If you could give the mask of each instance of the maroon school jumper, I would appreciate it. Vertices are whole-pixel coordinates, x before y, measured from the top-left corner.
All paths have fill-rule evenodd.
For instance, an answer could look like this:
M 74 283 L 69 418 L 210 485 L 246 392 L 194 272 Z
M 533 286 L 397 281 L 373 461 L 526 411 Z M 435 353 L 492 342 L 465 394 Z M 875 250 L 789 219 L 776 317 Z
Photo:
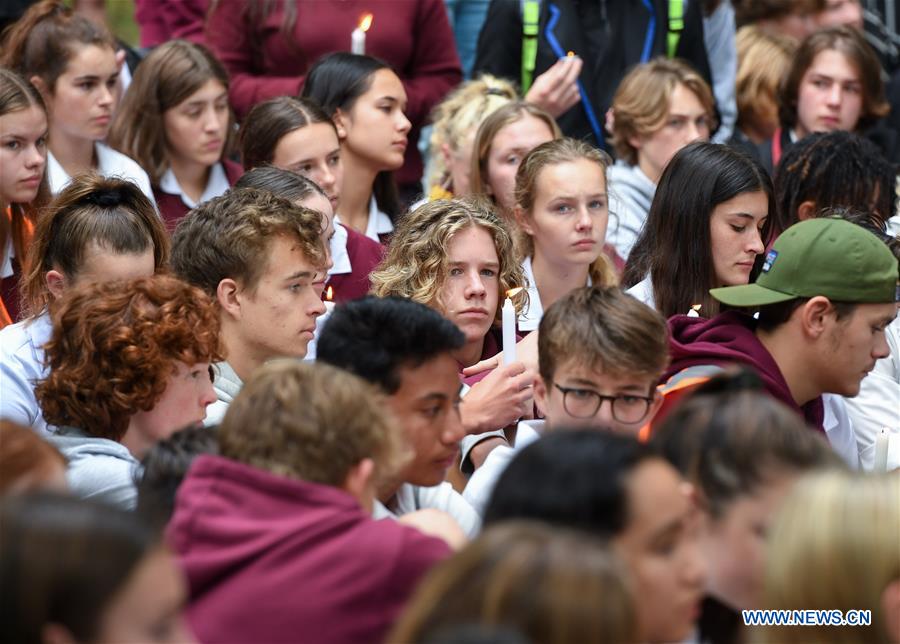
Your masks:
M 175 510 L 166 534 L 189 581 L 190 599 L 186 617 L 199 641 L 219 644 L 260 642 L 381 643 L 424 573 L 451 553 L 445 543 L 390 519 L 374 521 L 351 495 L 335 487 L 278 476 L 223 457 L 204 455 L 197 458 L 178 492 Z
M 190 210 L 179 195 L 164 192 L 157 186 L 153 186 L 153 193 L 161 216 L 168 231 L 173 232 L 177 224 Z M 239 164 L 223 158 L 222 163 L 229 186 L 233 186 L 236 181 L 241 177 L 244 172 L 243 167 Z
M 370 275 L 375 268 L 382 260 L 385 250 L 384 246 L 360 233 L 348 227 L 344 226 L 347 231 L 347 250 L 351 266 L 351 272 L 331 276 L 328 281 L 326 287 L 331 286 L 333 290 L 333 301 L 338 303 L 361 298 L 368 294 L 371 289 Z
M 753 369 L 760 377 L 767 392 L 802 416 L 810 426 L 824 432 L 824 405 L 821 396 L 801 406 L 796 403 L 780 369 L 772 356 L 755 335 L 756 321 L 748 315 L 737 311 L 728 311 L 709 319 L 677 315 L 669 318 L 671 364 L 661 380 L 665 382 L 674 375 L 690 367 L 706 365 L 724 366 L 731 364 L 744 365 Z
M 272 11 L 255 30 L 247 13 L 250 0 L 229 0 L 219 2 L 209 16 L 207 24 L 207 41 L 232 76 L 229 93 L 232 106 L 240 119 L 256 104 L 277 96 L 294 96 L 300 93 L 307 72 L 318 59 L 331 52 L 350 52 L 351 34 L 365 13 L 373 13 L 373 23 L 366 35 L 365 52 L 388 63 L 403 81 L 408 100 L 405 114 L 412 123 L 404 166 L 396 175 L 399 184 L 409 184 L 421 179 L 423 167 L 417 144 L 420 128 L 425 125 L 431 111 L 463 78 L 453 35 L 443 0 L 284 0 L 271 3 Z M 284 2 L 292 2 L 296 10 L 290 37 L 283 37 Z

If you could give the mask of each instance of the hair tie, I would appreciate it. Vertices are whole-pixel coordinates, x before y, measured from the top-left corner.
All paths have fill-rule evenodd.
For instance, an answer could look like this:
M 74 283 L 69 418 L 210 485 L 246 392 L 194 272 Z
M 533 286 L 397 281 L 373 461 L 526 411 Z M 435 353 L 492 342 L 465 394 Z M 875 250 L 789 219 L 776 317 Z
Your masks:
M 112 188 L 104 190 L 96 190 L 89 193 L 84 197 L 83 201 L 101 207 L 110 208 L 119 206 L 124 200 L 123 196 L 118 188 Z

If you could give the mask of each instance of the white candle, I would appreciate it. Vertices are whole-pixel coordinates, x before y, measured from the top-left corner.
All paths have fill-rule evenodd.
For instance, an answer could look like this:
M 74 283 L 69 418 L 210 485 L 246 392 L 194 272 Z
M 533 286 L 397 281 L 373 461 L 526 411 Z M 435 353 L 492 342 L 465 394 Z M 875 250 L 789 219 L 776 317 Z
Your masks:
M 691 306 L 687 314 L 688 317 L 699 317 L 699 311 L 703 306 L 700 304 L 696 304 Z
M 372 23 L 373 17 L 371 13 L 363 15 L 358 26 L 351 34 L 351 53 L 361 55 L 366 54 L 366 33 Z
M 502 308 L 502 329 L 503 351 L 503 364 L 510 364 L 516 360 L 516 312 L 511 297 L 518 293 L 522 289 L 518 288 L 507 291 L 507 297 Z
M 887 429 L 883 429 L 876 435 L 875 448 L 875 453 L 873 465 L 873 471 L 878 472 L 887 472 L 887 464 L 889 441 L 889 434 Z

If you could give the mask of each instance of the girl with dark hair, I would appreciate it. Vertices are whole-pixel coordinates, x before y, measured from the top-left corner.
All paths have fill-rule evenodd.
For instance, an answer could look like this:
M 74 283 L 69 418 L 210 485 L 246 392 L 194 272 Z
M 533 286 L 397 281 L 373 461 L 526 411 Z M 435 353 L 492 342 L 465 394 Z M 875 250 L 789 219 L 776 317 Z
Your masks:
M 550 433 L 526 447 L 512 460 L 498 480 L 484 515 L 485 531 L 497 524 L 517 519 L 541 521 L 556 526 L 581 530 L 608 541 L 616 555 L 620 556 L 629 570 L 637 603 L 638 637 L 630 641 L 653 642 L 683 642 L 691 632 L 698 615 L 706 574 L 706 565 L 701 551 L 691 487 L 653 448 L 630 437 L 594 429 L 562 430 Z
M 242 162 L 247 170 L 252 172 L 263 166 L 270 165 L 304 177 L 316 183 L 328 200 L 324 203 L 303 205 L 320 211 L 327 220 L 325 228 L 328 232 L 325 239 L 333 263 L 326 274 L 321 276 L 322 291 L 327 283 L 332 289 L 333 301 L 340 302 L 364 296 L 370 289 L 369 275 L 381 259 L 383 250 L 379 242 L 335 221 L 334 214 L 338 207 L 343 179 L 342 153 L 336 125 L 315 101 L 307 98 L 278 97 L 255 106 L 250 112 L 242 126 L 240 140 Z M 285 176 L 278 180 L 273 173 L 269 172 L 270 179 L 278 182 L 289 181 Z M 252 182 L 242 184 L 265 189 L 270 189 Z
M 771 174 L 778 165 L 785 150 L 795 142 L 814 132 L 828 132 L 838 130 L 853 132 L 863 132 L 888 113 L 890 107 L 886 101 L 881 67 L 877 56 L 860 31 L 849 27 L 830 27 L 813 33 L 801 44 L 794 57 L 790 68 L 780 87 L 778 97 L 780 126 L 771 138 L 755 148 L 763 165 Z
M 43 347 L 51 333 L 51 314 L 66 291 L 83 284 L 152 275 L 168 264 L 169 242 L 162 222 L 150 202 L 132 182 L 93 175 L 81 175 L 61 192 L 37 222 L 21 282 L 23 308 L 29 318 L 0 330 L 0 379 L 4 387 L 0 399 L 0 417 L 46 432 L 46 425 L 34 395 L 34 383 L 47 375 Z
M 211 0 L 206 27 L 207 41 L 230 72 L 233 82 L 230 92 L 232 105 L 240 118 L 244 118 L 256 103 L 278 96 L 299 94 L 315 61 L 332 52 L 351 50 L 351 34 L 367 13 L 373 17 L 365 36 L 364 53 L 381 58 L 398 73 L 408 99 L 407 115 L 412 123 L 405 162 L 397 177 L 402 187 L 421 193 L 422 162 L 417 146 L 420 128 L 424 126 L 432 109 L 463 79 L 444 0 L 255 0 Z
M 152 202 L 153 194 L 147 173 L 132 159 L 112 149 L 102 142 L 107 137 L 119 95 L 118 81 L 119 69 L 116 58 L 116 43 L 106 29 L 71 10 L 59 0 L 42 0 L 29 8 L 21 18 L 5 34 L 0 64 L 15 70 L 34 84 L 41 93 L 49 111 L 48 172 L 50 191 L 55 194 L 62 190 L 76 175 L 94 171 L 106 176 L 118 176 L 136 183 Z
M 10 70 L 0 68 L 0 279 L 2 286 L 0 293 L 0 329 L 19 319 L 19 292 L 18 285 L 22 265 L 33 236 L 39 209 L 47 203 L 49 193 L 45 174 L 47 154 L 47 112 L 42 98 L 35 87 Z
M 195 205 L 224 193 L 242 173 L 241 167 L 227 158 L 234 136 L 233 121 L 228 102 L 229 79 L 223 66 L 205 47 L 182 40 L 174 40 L 157 47 L 145 58 L 137 69 L 108 134 L 110 146 L 137 160 L 148 173 L 160 212 L 170 231 Z
M 693 309 L 707 318 L 719 312 L 719 304 L 708 294 L 711 288 L 748 283 L 756 260 L 770 240 L 769 216 L 775 212 L 772 182 L 761 166 L 745 155 L 726 146 L 708 143 L 692 143 L 678 152 L 663 172 L 645 225 L 630 255 L 623 280 L 631 295 L 661 312 L 666 317 L 687 313 Z
M 387 64 L 371 57 L 336 52 L 322 59 L 310 70 L 303 88 L 303 96 L 316 101 L 333 120 L 341 143 L 344 175 L 340 190 L 341 198 L 338 221 L 376 241 L 384 241 L 393 230 L 395 221 L 402 211 L 392 173 L 401 167 L 408 142 L 407 138 L 411 125 L 405 114 L 408 101 L 406 91 L 399 77 Z
M 50 642 L 151 642 L 157 644 L 191 643 L 195 641 L 180 613 L 187 598 L 186 583 L 159 535 L 134 514 L 94 502 L 44 493 L 9 498 L 0 507 L 0 585 L 16 591 L 6 593 L 0 605 L 0 616 L 6 640 L 31 644 Z

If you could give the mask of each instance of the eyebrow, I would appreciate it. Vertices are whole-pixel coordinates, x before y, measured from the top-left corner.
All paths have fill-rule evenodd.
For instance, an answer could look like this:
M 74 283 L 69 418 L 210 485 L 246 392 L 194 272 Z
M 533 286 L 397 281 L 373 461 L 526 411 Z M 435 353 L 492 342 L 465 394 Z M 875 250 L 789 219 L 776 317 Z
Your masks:
M 569 200 L 578 199 L 581 195 L 571 194 L 562 194 L 554 197 L 552 201 L 563 200 Z M 590 199 L 595 198 L 604 198 L 608 197 L 608 193 L 604 192 L 598 192 L 596 193 L 589 194 L 585 196 Z
M 434 392 L 423 395 L 419 398 L 417 402 L 444 401 L 448 399 L 448 397 L 446 394 L 438 392 Z
M 76 77 L 75 77 L 74 81 L 97 81 L 101 80 L 101 76 L 96 74 L 88 74 Z M 119 76 L 119 72 L 117 71 L 111 74 L 110 74 L 108 78 L 116 78 Z
M 672 520 L 662 528 L 652 535 L 651 542 L 657 542 L 681 531 L 684 527 L 684 517 L 679 517 Z
M 494 268 L 499 268 L 499 262 L 487 261 L 489 262 L 483 262 L 481 265 L 485 267 Z M 452 261 L 448 262 L 448 266 L 460 266 L 467 265 L 469 262 L 457 261 Z
M 312 271 L 299 271 L 285 278 L 284 277 L 284 281 L 292 281 L 297 279 L 312 278 L 316 274 Z

